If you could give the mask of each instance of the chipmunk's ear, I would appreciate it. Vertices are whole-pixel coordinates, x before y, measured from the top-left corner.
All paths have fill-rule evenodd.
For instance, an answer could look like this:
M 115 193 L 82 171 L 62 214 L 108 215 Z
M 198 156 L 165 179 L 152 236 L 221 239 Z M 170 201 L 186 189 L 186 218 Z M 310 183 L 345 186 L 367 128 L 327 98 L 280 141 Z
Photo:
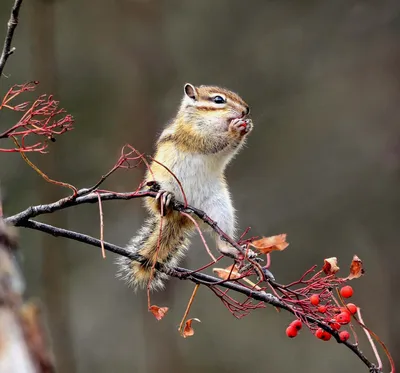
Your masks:
M 184 91 L 186 96 L 187 96 L 193 100 L 196 101 L 198 98 L 198 93 L 196 89 L 192 84 L 188 83 L 186 83 L 184 87 Z

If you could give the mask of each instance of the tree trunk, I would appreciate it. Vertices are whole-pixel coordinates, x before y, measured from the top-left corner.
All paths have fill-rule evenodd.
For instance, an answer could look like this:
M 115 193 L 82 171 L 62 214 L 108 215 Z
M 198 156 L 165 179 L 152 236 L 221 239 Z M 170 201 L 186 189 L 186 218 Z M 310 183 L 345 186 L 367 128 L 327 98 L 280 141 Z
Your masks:
M 24 303 L 23 298 L 24 281 L 18 267 L 15 257 L 15 238 L 10 228 L 6 226 L 0 217 L 0 332 L 0 373 L 51 373 L 55 371 L 53 363 L 45 344 L 45 340 L 43 330 L 39 316 L 39 310 L 37 306 L 31 302 Z

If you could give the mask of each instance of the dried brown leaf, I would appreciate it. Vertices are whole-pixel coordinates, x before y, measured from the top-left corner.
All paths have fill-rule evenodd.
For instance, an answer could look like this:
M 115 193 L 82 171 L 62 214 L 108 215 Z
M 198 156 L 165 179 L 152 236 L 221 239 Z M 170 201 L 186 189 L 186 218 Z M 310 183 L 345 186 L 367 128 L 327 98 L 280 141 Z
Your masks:
M 356 255 L 354 255 L 350 267 L 350 273 L 347 279 L 350 280 L 361 277 L 365 272 L 365 271 L 363 268 L 363 264 L 359 257 Z
M 192 322 L 194 321 L 201 322 L 200 320 L 196 318 L 193 318 L 186 321 L 184 329 L 182 333 L 182 336 L 185 338 L 189 337 L 194 335 L 194 330 L 192 327 Z
M 159 307 L 155 305 L 153 305 L 149 307 L 149 311 L 153 313 L 153 314 L 157 320 L 161 320 L 164 317 L 168 310 L 168 307 Z
M 236 265 L 232 265 L 224 269 L 222 268 L 214 268 L 213 271 L 218 277 L 224 280 L 227 280 L 228 278 L 233 280 L 238 278 L 241 276 L 239 272 L 238 271 L 238 266 Z
M 279 234 L 281 235 L 277 235 L 268 237 L 264 237 L 258 240 L 253 241 L 250 245 L 259 251 L 264 254 L 268 254 L 272 251 L 281 251 L 285 249 L 285 248 L 290 244 L 286 242 L 286 234 Z
M 339 271 L 340 268 L 338 267 L 337 262 L 337 258 L 335 257 L 329 257 L 331 258 L 324 259 L 324 263 L 323 268 L 322 268 L 326 275 L 330 275 L 334 274 Z

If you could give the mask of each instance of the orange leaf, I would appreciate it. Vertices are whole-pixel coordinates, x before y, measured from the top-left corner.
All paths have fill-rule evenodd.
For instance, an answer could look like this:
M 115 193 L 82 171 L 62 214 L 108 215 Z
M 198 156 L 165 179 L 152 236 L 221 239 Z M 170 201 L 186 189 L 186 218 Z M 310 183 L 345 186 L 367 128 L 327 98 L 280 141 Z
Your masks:
M 232 279 L 236 279 L 240 277 L 241 276 L 239 272 L 238 273 L 238 268 L 236 265 L 232 265 L 224 269 L 222 268 L 215 268 L 214 267 L 213 272 L 217 274 L 218 277 L 224 280 L 227 280 L 228 278 Z
M 155 305 L 153 305 L 149 307 L 149 311 L 153 313 L 153 314 L 157 320 L 161 320 L 164 317 L 168 310 L 168 307 L 159 307 Z
M 201 322 L 199 319 L 195 318 L 194 318 L 186 321 L 184 329 L 182 333 L 182 335 L 185 339 L 186 338 L 190 336 L 194 335 L 194 330 L 192 327 L 192 322 L 194 321 Z
M 334 274 L 339 271 L 340 268 L 338 267 L 337 262 L 337 258 L 335 257 L 330 257 L 332 258 L 324 259 L 324 263 L 323 268 L 322 268 L 326 275 L 330 275 Z
M 267 254 L 271 252 L 276 250 L 281 251 L 285 249 L 285 248 L 290 244 L 286 242 L 286 234 L 282 234 L 268 237 L 264 237 L 258 240 L 253 241 L 253 242 L 249 244 L 264 254 Z
M 350 270 L 350 275 L 346 278 L 349 280 L 361 277 L 365 272 L 365 271 L 363 268 L 363 264 L 359 257 L 356 255 L 354 255 L 351 263 Z

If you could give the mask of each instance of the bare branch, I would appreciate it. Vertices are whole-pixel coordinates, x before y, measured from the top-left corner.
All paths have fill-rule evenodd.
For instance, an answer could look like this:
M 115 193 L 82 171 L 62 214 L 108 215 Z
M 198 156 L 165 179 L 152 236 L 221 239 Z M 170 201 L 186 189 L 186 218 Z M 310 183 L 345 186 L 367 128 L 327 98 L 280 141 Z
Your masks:
M 15 0 L 15 2 L 11 12 L 10 18 L 8 22 L 7 29 L 7 33 L 5 39 L 3 49 L 0 58 L 0 79 L 4 68 L 8 58 L 15 50 L 15 48 L 12 48 L 11 45 L 15 30 L 17 26 L 18 22 L 18 18 L 21 5 L 23 0 Z
M 289 306 L 281 301 L 274 295 L 266 292 L 252 289 L 241 285 L 236 282 L 230 281 L 221 282 L 218 278 L 202 273 L 194 272 L 184 268 L 177 267 L 173 268 L 168 268 L 157 262 L 156 268 L 172 277 L 175 277 L 182 280 L 189 280 L 197 284 L 204 285 L 208 287 L 215 285 L 240 293 L 248 297 L 285 310 L 295 315 L 295 311 Z M 101 248 L 103 244 L 106 250 L 134 260 L 140 260 L 131 251 L 113 244 L 105 242 L 84 234 L 56 227 L 43 223 L 31 220 L 21 220 L 18 225 L 24 227 L 50 234 L 56 237 L 63 237 L 84 243 L 92 246 Z M 338 343 L 342 343 L 352 351 L 369 369 L 370 373 L 377 373 L 381 372 L 363 353 L 357 346 L 347 341 L 343 342 L 340 340 L 338 332 L 326 324 L 319 321 L 312 317 L 308 316 L 307 319 L 310 323 L 314 323 L 325 330 L 332 334 Z
M 157 192 L 151 190 L 145 191 L 139 191 L 124 193 L 93 191 L 90 189 L 82 189 L 77 192 L 76 196 L 67 197 L 51 204 L 47 204 L 32 206 L 21 212 L 5 219 L 6 223 L 18 226 L 22 226 L 21 222 L 41 215 L 55 212 L 73 206 L 90 203 L 98 203 L 100 197 L 101 201 L 117 200 L 128 200 L 137 198 L 150 197 L 154 198 L 157 196 Z M 171 201 L 171 205 L 176 211 L 194 214 L 213 229 L 220 237 L 231 245 L 244 255 L 247 255 L 241 246 L 218 227 L 217 223 L 213 220 L 203 211 L 191 206 L 185 206 L 185 204 L 177 200 Z M 91 191 L 89 194 L 85 195 L 89 190 Z
M 97 192 L 95 193 L 91 191 L 89 194 L 85 195 L 89 189 L 82 189 L 77 192 L 77 197 L 67 197 L 59 200 L 53 203 L 34 206 L 32 206 L 21 212 L 5 219 L 6 223 L 18 226 L 19 222 L 42 215 L 52 213 L 72 206 L 76 206 L 82 204 L 98 203 L 99 195 L 102 201 L 115 200 L 126 200 L 144 197 L 156 197 L 158 193 L 150 191 L 143 191 L 123 193 L 105 192 Z

